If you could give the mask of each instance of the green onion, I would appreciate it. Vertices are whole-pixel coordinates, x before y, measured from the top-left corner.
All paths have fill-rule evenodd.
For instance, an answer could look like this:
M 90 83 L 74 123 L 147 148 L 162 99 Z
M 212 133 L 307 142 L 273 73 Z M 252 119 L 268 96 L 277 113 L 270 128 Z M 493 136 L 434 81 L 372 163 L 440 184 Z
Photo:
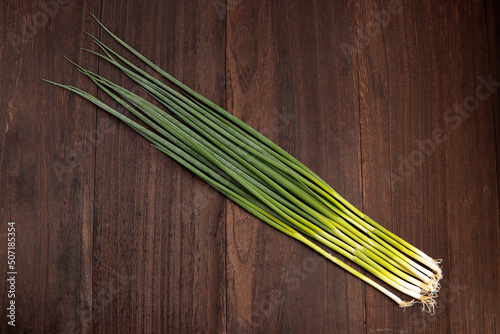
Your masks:
M 163 77 L 167 83 L 157 79 L 93 36 L 88 34 L 104 53 L 87 50 L 107 61 L 142 88 L 149 96 L 160 104 L 161 108 L 117 84 L 70 61 L 102 90 L 141 121 L 143 125 L 127 117 L 93 96 L 75 87 L 47 81 L 81 96 L 122 121 L 149 141 L 156 148 L 174 159 L 240 206 L 263 221 L 314 250 L 326 258 L 383 293 L 403 308 L 419 302 L 425 311 L 433 313 L 442 272 L 439 263 L 415 247 L 381 226 L 350 204 L 317 175 L 295 158 L 254 129 L 233 115 L 188 87 L 160 68 L 111 32 L 94 17 L 104 30 L 123 47 Z M 393 292 L 333 256 L 318 244 L 330 249 L 367 271 L 397 291 L 413 299 L 405 302 Z

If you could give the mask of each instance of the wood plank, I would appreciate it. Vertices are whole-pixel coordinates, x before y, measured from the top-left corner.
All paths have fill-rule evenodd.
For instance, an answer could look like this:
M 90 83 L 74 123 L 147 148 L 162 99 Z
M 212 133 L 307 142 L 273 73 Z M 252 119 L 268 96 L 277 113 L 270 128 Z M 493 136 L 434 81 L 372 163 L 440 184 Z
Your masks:
M 446 142 L 446 164 L 448 225 L 450 245 L 449 250 L 450 254 L 449 275 L 451 281 L 450 292 L 450 323 L 452 332 L 498 332 L 500 324 L 498 318 L 500 288 L 499 259 L 498 189 L 494 182 L 497 172 L 495 165 L 495 123 L 494 114 L 499 112 L 494 107 L 494 98 L 498 96 L 498 87 L 490 97 L 484 97 L 476 106 L 467 103 L 488 92 L 483 89 L 478 91 L 478 86 L 485 86 L 478 77 L 486 78 L 493 75 L 488 59 L 488 39 L 484 3 L 472 3 L 468 6 L 451 6 L 453 15 L 450 23 L 453 33 L 450 33 L 450 91 L 455 93 L 449 99 L 449 103 L 456 103 L 463 108 L 462 120 L 445 124 L 448 138 Z M 481 241 L 488 239 L 487 244 Z
M 356 97 L 349 94 L 349 89 L 356 86 L 354 71 L 345 65 L 344 55 L 331 58 L 335 44 L 342 41 L 343 35 L 329 26 L 331 22 L 342 21 L 346 2 L 335 5 L 319 2 L 290 4 L 285 2 L 262 1 L 258 2 L 242 2 L 228 11 L 228 35 L 227 58 L 229 110 L 253 126 L 296 156 L 330 182 L 355 203 L 360 199 L 358 155 L 359 141 Z M 317 332 L 330 332 L 331 327 L 355 333 L 363 329 L 363 307 L 362 284 L 302 245 L 265 225 L 233 205 L 229 205 L 227 218 L 228 306 L 228 332 L 266 332 L 271 331 L 292 333 Z
M 305 252 L 303 246 L 254 218 L 230 203 L 227 214 L 227 299 L 228 311 L 227 318 L 228 332 L 261 333 L 270 331 L 294 333 L 305 332 L 324 332 L 326 313 L 323 306 L 324 294 L 324 265 L 313 252 Z M 293 88 L 295 76 L 301 73 L 294 70 L 295 48 L 289 44 L 294 37 L 290 28 L 296 21 L 289 21 L 288 8 L 285 2 L 259 1 L 246 1 L 228 10 L 227 39 L 228 107 L 231 112 L 285 148 L 295 153 L 295 146 L 302 133 L 296 131 L 297 119 L 301 115 Z M 314 274 L 305 272 L 303 267 L 306 260 L 314 263 Z M 315 316 L 317 321 L 307 321 Z
M 414 2 L 404 6 L 401 13 L 393 16 L 389 24 L 377 35 L 372 37 L 357 58 L 360 70 L 361 141 L 363 165 L 363 202 L 365 212 L 432 256 L 443 258 L 445 275 L 436 316 L 423 315 L 415 308 L 403 313 L 382 302 L 377 294 L 367 290 L 367 331 L 446 332 L 494 332 L 495 316 L 485 309 L 498 309 L 497 302 L 492 299 L 497 295 L 498 262 L 488 254 L 498 254 L 498 241 L 497 191 L 487 183 L 495 174 L 492 108 L 491 102 L 484 101 L 476 115 L 479 119 L 470 124 L 471 117 L 455 132 L 446 120 L 447 110 L 474 93 L 478 76 L 487 73 L 487 45 L 485 39 L 485 23 L 483 7 L 479 4 L 467 7 L 453 5 L 437 7 L 428 2 Z M 374 12 L 389 8 L 389 2 L 375 3 L 368 1 L 359 7 L 360 26 L 366 26 Z M 480 235 L 492 241 L 486 249 L 470 245 L 470 237 Z M 480 303 L 478 287 L 471 282 L 480 282 L 481 289 L 487 286 L 493 287 L 493 293 Z M 464 269 L 473 265 L 464 261 L 479 261 L 482 272 Z M 477 221 L 483 223 L 484 230 L 478 231 L 470 224 Z M 392 173 L 389 184 L 382 177 L 388 171 Z M 442 144 L 439 136 L 443 129 L 447 138 Z M 481 198 L 480 206 L 472 198 Z M 488 321 L 474 321 L 487 316 Z M 474 33 L 470 32 L 471 25 L 475 27 Z M 475 177 L 480 170 L 483 176 Z M 466 206 L 467 201 L 475 205 Z
M 498 62 L 498 56 L 500 53 L 500 4 L 496 1 L 487 0 L 489 1 L 485 1 L 485 12 L 487 24 L 487 30 L 489 54 L 489 65 L 492 73 L 497 75 L 493 75 L 494 81 L 499 81 L 500 73 L 500 65 Z M 500 113 L 498 113 L 500 102 L 500 94 L 497 93 L 493 98 L 493 108 L 498 112 L 494 112 L 495 122 L 496 153 L 497 181 L 497 191 L 500 194 L 500 130 Z M 500 206 L 500 195 L 499 196 L 499 208 Z
M 322 114 L 322 133 L 323 165 L 319 170 L 326 181 L 352 204 L 360 209 L 362 205 L 361 170 L 359 112 L 358 83 L 357 64 L 347 57 L 339 46 L 353 36 L 354 28 L 352 21 L 354 6 L 350 1 L 328 2 L 318 1 L 314 3 L 316 16 L 316 36 L 318 40 L 318 69 L 320 109 Z M 335 328 L 339 333 L 359 333 L 364 331 L 364 316 L 365 310 L 364 293 L 364 284 L 353 276 L 327 263 L 327 281 L 326 302 L 328 322 L 327 329 Z M 351 264 L 355 267 L 362 272 L 360 268 Z
M 77 60 L 80 55 L 79 47 L 84 45 L 81 28 L 96 32 L 85 13 L 98 10 L 97 3 L 82 1 L 61 6 L 51 2 L 42 7 L 38 2 L 1 2 L 0 9 L 2 15 L 0 53 L 1 75 L 0 128 L 0 190 L 1 232 L 0 251 L 2 264 L 1 275 L 1 294 L 0 331 L 6 333 L 13 329 L 6 322 L 7 295 L 6 272 L 7 247 L 6 236 L 7 220 L 16 222 L 16 331 L 28 333 L 60 333 L 76 328 L 88 330 L 85 314 L 91 303 L 91 258 L 92 240 L 94 155 L 88 133 L 95 128 L 95 109 L 83 107 L 82 101 L 58 88 L 42 82 L 39 77 L 66 82 L 77 73 L 63 61 L 62 54 Z M 70 82 L 91 91 L 93 87 L 80 77 Z M 97 61 L 87 60 L 84 65 L 95 65 Z
M 113 288 L 119 291 L 110 298 L 101 297 L 105 305 L 93 320 L 93 333 L 124 332 L 224 332 L 225 284 L 224 199 L 200 180 L 155 149 L 122 124 L 117 124 L 114 132 L 97 150 L 95 242 L 93 284 L 95 300 Z M 219 20 L 211 3 L 174 1 L 123 5 L 121 1 L 103 1 L 102 19 L 105 24 L 146 56 L 186 83 L 220 104 L 224 104 L 224 49 L 225 20 Z M 122 76 L 101 62 L 99 72 L 121 81 Z M 98 122 L 106 122 L 109 117 L 103 113 L 98 113 Z M 130 82 L 122 81 L 128 87 L 134 87 Z M 126 281 L 122 282 L 117 275 L 123 275 Z M 103 33 L 103 41 L 111 41 Z
M 391 154 L 392 132 L 390 127 L 391 115 L 390 103 L 391 97 L 389 90 L 397 86 L 388 81 L 392 79 L 385 34 L 381 27 L 371 23 L 373 19 L 371 13 L 382 9 L 382 4 L 372 1 L 366 1 L 356 6 L 355 19 L 357 30 L 362 32 L 362 36 L 358 31 L 355 42 L 357 50 L 351 57 L 357 62 L 359 79 L 359 105 L 361 136 L 362 181 L 363 195 L 363 211 L 371 217 L 389 229 L 394 230 L 391 223 L 395 209 L 392 205 L 390 187 L 383 177 L 384 173 L 390 169 L 390 158 Z M 365 316 L 366 332 L 389 331 L 398 331 L 397 322 L 398 310 L 391 301 L 369 286 L 365 286 L 366 310 Z M 394 17 L 391 21 L 396 21 L 398 17 Z M 402 235 L 405 239 L 408 235 Z M 409 126 L 404 123 L 403 127 Z
M 281 145 L 288 146 L 293 144 L 293 137 L 289 137 L 285 144 L 279 142 L 280 135 L 295 124 L 296 113 L 291 92 L 277 87 L 287 87 L 292 84 L 290 50 L 288 46 L 279 44 L 277 38 L 284 34 L 283 39 L 288 40 L 288 27 L 283 4 L 278 2 L 249 1 L 240 3 L 227 12 L 227 73 L 228 83 L 227 90 L 228 110 Z M 297 276 L 295 271 L 301 267 L 302 260 L 294 242 L 277 231 L 265 225 L 230 202 L 227 213 L 227 331 L 244 333 L 273 331 L 292 331 L 297 323 L 284 310 L 297 303 L 297 290 L 304 289 L 304 281 Z M 287 119 L 286 123 L 279 123 L 283 115 Z M 322 323 L 317 323 L 310 326 L 320 327 Z M 291 291 L 292 280 L 295 291 Z
M 357 86 L 357 76 L 356 69 L 337 46 L 344 41 L 349 31 L 348 16 L 344 14 L 352 10 L 348 2 L 330 2 L 316 1 L 312 5 L 288 6 L 287 11 L 290 24 L 291 36 L 290 42 L 293 58 L 294 80 L 293 84 L 298 113 L 296 130 L 300 137 L 296 141 L 296 155 L 350 201 L 360 208 L 361 200 L 359 147 L 360 149 Z M 321 259 L 324 263 L 326 272 L 324 298 L 326 313 L 325 331 L 330 332 L 332 328 L 339 332 L 360 333 L 363 329 L 364 306 L 363 293 L 363 285 L 359 280 L 328 262 Z M 351 265 L 357 267 L 346 260 Z

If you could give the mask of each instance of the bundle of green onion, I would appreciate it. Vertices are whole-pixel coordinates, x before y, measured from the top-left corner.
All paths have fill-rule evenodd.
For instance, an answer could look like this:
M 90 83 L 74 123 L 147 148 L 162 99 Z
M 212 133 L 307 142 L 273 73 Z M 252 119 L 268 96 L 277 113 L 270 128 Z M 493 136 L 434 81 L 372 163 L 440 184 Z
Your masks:
M 144 71 L 93 36 L 89 35 L 104 53 L 101 54 L 88 50 L 114 65 L 164 107 L 168 112 L 115 83 L 73 63 L 99 87 L 121 105 L 143 122 L 144 126 L 125 116 L 93 96 L 75 87 L 47 81 L 79 95 L 118 118 L 144 137 L 155 147 L 180 163 L 246 210 L 270 225 L 313 249 L 331 261 L 382 292 L 403 308 L 418 302 L 422 304 L 425 311 L 433 313 L 442 273 L 438 262 L 381 226 L 350 204 L 318 176 L 296 159 L 247 124 L 191 89 L 161 69 L 112 33 L 94 17 L 101 26 L 112 38 L 168 81 L 168 85 Z M 406 302 L 389 290 L 331 255 L 313 241 L 318 242 L 350 260 L 379 279 L 412 299 Z

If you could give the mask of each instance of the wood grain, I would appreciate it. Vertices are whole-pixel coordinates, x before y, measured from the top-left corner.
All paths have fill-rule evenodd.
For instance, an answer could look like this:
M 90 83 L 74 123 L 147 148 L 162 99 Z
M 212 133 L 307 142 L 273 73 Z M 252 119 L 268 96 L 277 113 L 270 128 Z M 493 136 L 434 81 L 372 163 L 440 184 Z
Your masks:
M 446 232 L 446 180 L 443 175 L 444 165 L 444 145 L 433 140 L 433 131 L 443 128 L 442 114 L 446 107 L 441 87 L 445 85 L 441 68 L 444 62 L 435 57 L 443 54 L 444 34 L 429 36 L 429 29 L 442 30 L 443 26 L 429 26 L 429 22 L 443 23 L 442 12 L 429 8 L 429 4 L 406 3 L 399 2 L 399 7 L 393 8 L 389 2 L 366 2 L 357 9 L 362 22 L 373 22 L 375 14 L 388 13 L 388 18 L 379 25 L 387 25 L 377 36 L 369 37 L 371 26 L 365 23 L 365 33 L 369 36 L 366 45 L 356 58 L 360 75 L 359 84 L 362 155 L 363 209 L 370 216 L 428 254 L 441 254 L 446 272 L 449 261 L 446 251 L 448 246 L 446 239 L 433 243 L 434 238 Z M 415 331 L 443 333 L 449 331 L 449 322 L 440 320 L 450 316 L 447 308 L 439 308 L 438 314 L 433 317 L 422 314 L 418 308 L 413 308 L 404 313 L 390 306 L 389 301 L 378 298 L 376 291 L 366 288 L 366 322 L 367 332 L 387 331 L 404 332 L 413 327 Z M 427 43 L 422 45 L 422 36 L 427 36 Z
M 301 107 L 304 111 L 312 107 L 317 110 L 317 98 L 306 99 L 299 93 L 304 85 L 311 85 L 309 92 L 317 96 L 316 72 L 304 77 L 307 61 L 317 62 L 314 50 L 305 48 L 306 52 L 295 55 L 294 41 L 300 42 L 295 28 L 289 24 L 296 19 L 290 16 L 304 9 L 311 10 L 311 6 L 290 6 L 285 2 L 247 1 L 228 12 L 228 24 L 227 41 L 229 111 L 241 118 L 289 151 L 295 153 L 302 150 L 297 143 L 306 140 L 319 141 L 317 132 L 301 138 L 300 134 L 307 134 L 307 127 L 311 128 L 320 121 L 321 114 L 317 113 L 308 118 L 311 122 L 304 121 L 306 114 L 298 112 Z M 304 252 L 302 246 L 287 238 L 282 238 L 280 233 L 262 224 L 256 218 L 246 219 L 247 214 L 232 205 L 227 217 L 228 283 L 227 300 L 229 310 L 235 310 L 228 314 L 228 332 L 266 332 L 270 329 L 291 333 L 322 332 L 326 330 L 327 311 L 322 298 L 317 298 L 325 295 L 325 265 L 313 252 Z M 310 151 L 309 162 L 317 162 L 321 152 Z M 316 321 L 305 322 L 300 319 L 318 317 Z M 308 25 L 308 32 L 314 34 L 314 25 Z M 310 21 L 313 17 L 313 13 L 303 13 Z
M 123 332 L 223 332 L 225 325 L 224 311 L 225 301 L 224 275 L 225 271 L 225 248 L 224 199 L 207 185 L 156 150 L 121 123 L 96 151 L 96 218 L 94 222 L 94 269 L 94 299 L 108 289 L 108 284 L 115 284 L 119 291 L 106 307 L 93 318 L 93 333 Z M 103 19 L 119 36 L 125 36 L 130 44 L 178 78 L 218 103 L 224 105 L 224 39 L 219 35 L 224 29 L 224 23 L 217 19 L 216 13 L 205 10 L 201 3 L 186 3 L 182 1 L 135 6 L 125 6 L 119 1 L 104 1 L 102 7 Z M 116 71 L 100 63 L 100 72 L 117 78 Z M 130 281 L 121 285 L 115 275 L 124 275 Z M 98 122 L 107 121 L 108 115 L 98 113 Z M 202 29 L 192 22 L 204 22 Z M 110 41 L 109 37 L 103 36 L 103 40 Z
M 495 82 L 499 80 L 500 7 L 495 1 L 402 1 L 390 0 L 330 1 L 238 0 L 125 2 L 112 0 L 17 2 L 8 0 L 0 3 L 0 262 L 7 261 L 7 221 L 16 221 L 16 329 L 7 325 L 7 269 L 0 265 L 0 333 L 493 333 L 500 332 L 499 196 L 500 178 L 500 96 Z M 154 148 L 122 124 L 76 96 L 38 80 L 42 77 L 78 86 L 111 102 L 63 59 L 64 55 L 138 92 L 135 86 L 110 66 L 78 48 L 98 49 L 80 30 L 100 36 L 105 42 L 116 45 L 87 13 L 95 13 L 114 32 L 167 71 L 250 124 L 304 162 L 359 209 L 433 257 L 443 258 L 444 277 L 436 315 L 428 316 L 415 307 L 402 311 L 386 297 L 295 241 L 254 218 Z
M 91 299 L 92 277 L 91 267 L 94 174 L 95 156 L 87 151 L 88 135 L 84 132 L 95 125 L 95 110 L 70 94 L 55 90 L 42 82 L 40 76 L 62 82 L 74 77 L 73 83 L 95 93 L 96 89 L 69 67 L 63 72 L 59 69 L 63 62 L 61 56 L 78 57 L 83 38 L 78 29 L 67 29 L 75 26 L 96 33 L 96 28 L 84 13 L 97 10 L 97 4 L 84 1 L 72 5 L 60 6 L 52 18 L 36 3 L 2 2 L 1 7 L 2 16 L 1 79 L 2 84 L 1 105 L 1 204 L 2 216 L 0 249 L 2 256 L 2 291 L 1 332 L 8 332 L 6 306 L 8 302 L 6 290 L 7 249 L 6 230 L 8 221 L 16 222 L 16 269 L 18 273 L 16 283 L 16 331 L 20 333 L 59 333 L 78 321 L 77 317 L 79 305 L 88 305 Z M 27 30 L 27 39 L 23 42 L 12 44 L 8 36 L 20 35 Z M 89 67 L 97 64 L 95 60 L 87 60 L 82 63 Z M 35 14 L 38 19 L 38 27 L 34 26 L 32 21 Z M 31 22 L 31 27 L 23 25 L 23 18 Z M 83 331 L 89 328 L 82 324 Z

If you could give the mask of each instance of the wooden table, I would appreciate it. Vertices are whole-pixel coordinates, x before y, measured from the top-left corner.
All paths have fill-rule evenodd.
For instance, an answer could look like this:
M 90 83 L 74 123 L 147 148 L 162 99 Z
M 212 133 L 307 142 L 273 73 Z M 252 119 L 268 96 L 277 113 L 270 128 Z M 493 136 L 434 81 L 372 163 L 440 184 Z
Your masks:
M 15 329 L 20 333 L 251 333 L 500 333 L 499 212 L 500 115 L 499 104 L 500 3 L 493 1 L 261 1 L 241 0 L 175 1 L 61 0 L 23 1 L 3 0 L 0 5 L 0 88 L 0 225 L 1 333 L 11 332 L 8 320 L 7 228 L 9 220 L 16 223 Z M 66 56 L 133 89 L 114 68 L 79 48 L 98 49 L 80 30 L 84 29 L 110 43 L 111 39 L 87 13 L 95 13 L 113 31 L 166 70 L 270 137 L 314 170 L 357 207 L 433 257 L 443 259 L 444 276 L 435 316 L 422 313 L 418 306 L 403 311 L 389 299 L 299 243 L 255 219 L 104 112 L 72 94 L 42 82 L 39 77 L 74 85 L 106 98 L 62 57 Z

